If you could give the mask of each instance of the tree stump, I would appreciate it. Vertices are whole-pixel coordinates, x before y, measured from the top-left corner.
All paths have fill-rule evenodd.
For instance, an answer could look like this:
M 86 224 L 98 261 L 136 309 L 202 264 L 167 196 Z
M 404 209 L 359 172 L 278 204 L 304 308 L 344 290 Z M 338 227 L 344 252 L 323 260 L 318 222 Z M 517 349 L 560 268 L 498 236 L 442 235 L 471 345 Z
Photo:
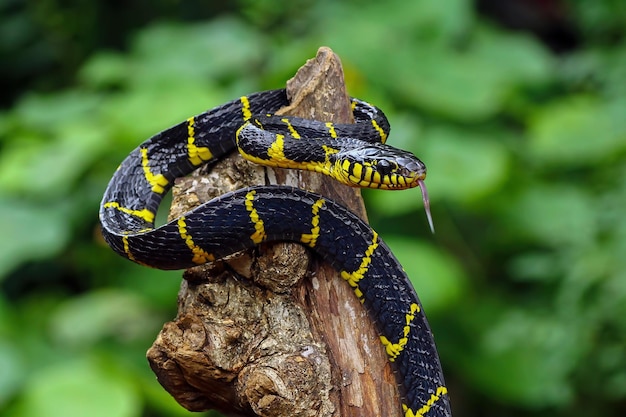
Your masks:
M 315 417 L 400 417 L 401 413 L 397 383 L 372 321 L 350 287 L 334 269 L 301 245 L 292 243 L 271 243 L 234 255 L 229 258 L 187 270 L 178 297 L 179 310 L 176 319 L 165 324 L 146 356 L 160 383 L 182 406 L 192 411 L 216 409 L 229 416 Z M 340 184 L 317 173 L 267 168 L 251 164 L 235 154 L 218 163 L 210 172 L 200 169 L 191 176 L 177 180 L 170 217 L 175 218 L 194 207 L 223 193 L 251 185 L 270 184 L 287 184 L 319 193 L 339 202 L 365 219 L 365 210 L 358 190 Z M 278 113 L 338 123 L 353 123 L 350 104 L 339 59 L 330 49 L 322 47 L 315 58 L 308 61 L 286 85 L 291 104 Z

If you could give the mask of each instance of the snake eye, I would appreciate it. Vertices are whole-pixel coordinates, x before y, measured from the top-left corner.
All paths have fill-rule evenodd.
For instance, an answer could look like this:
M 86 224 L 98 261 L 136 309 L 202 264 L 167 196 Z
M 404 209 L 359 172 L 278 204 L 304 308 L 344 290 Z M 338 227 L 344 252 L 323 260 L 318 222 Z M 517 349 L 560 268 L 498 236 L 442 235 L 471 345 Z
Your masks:
M 387 170 L 391 165 L 388 160 L 383 159 L 379 161 L 376 164 L 379 169 L 383 170 Z
M 387 159 L 379 159 L 376 163 L 376 169 L 381 175 L 385 175 L 390 174 L 394 172 L 398 169 L 398 165 L 394 162 Z

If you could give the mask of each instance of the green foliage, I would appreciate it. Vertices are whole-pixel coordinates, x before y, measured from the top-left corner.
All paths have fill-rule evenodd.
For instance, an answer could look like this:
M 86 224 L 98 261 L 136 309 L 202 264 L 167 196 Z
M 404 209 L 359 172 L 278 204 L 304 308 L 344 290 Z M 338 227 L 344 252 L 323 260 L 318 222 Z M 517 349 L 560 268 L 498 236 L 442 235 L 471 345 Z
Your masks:
M 405 266 L 428 312 L 444 364 L 456 411 L 468 415 L 623 415 L 626 398 L 626 227 L 622 209 L 626 206 L 626 57 L 624 7 L 620 1 L 567 3 L 582 40 L 579 48 L 557 56 L 529 35 L 504 30 L 476 15 L 468 0 L 364 2 L 296 1 L 281 9 L 275 2 L 240 0 L 241 10 L 193 23 L 173 20 L 150 23 L 127 39 L 125 52 L 102 47 L 73 69 L 73 81 L 65 89 L 21 91 L 13 106 L 0 115 L 0 258 L 0 414 L 10 416 L 189 416 L 160 387 L 145 364 L 144 353 L 163 322 L 173 316 L 180 273 L 141 268 L 113 255 L 98 235 L 97 206 L 111 173 L 127 153 L 147 137 L 187 117 L 245 93 L 280 86 L 323 43 L 333 48 L 343 59 L 350 93 L 380 105 L 392 120 L 390 143 L 417 153 L 429 166 L 428 184 L 437 233 L 430 236 L 418 192 L 365 192 L 371 222 Z M 20 20 L 14 15 L 0 21 L 26 28 L 43 18 Z M 59 7 L 58 20 L 72 14 L 51 1 L 45 8 Z M 16 51 L 24 46 L 17 40 L 2 45 Z M 81 49 L 94 44 L 94 38 L 78 39 Z M 88 30 L 88 24 L 65 28 L 66 32 Z M 62 85 L 68 73 L 66 68 L 57 75 Z
M 117 375 L 105 366 L 96 364 L 89 360 L 68 360 L 56 366 L 50 367 L 38 373 L 33 377 L 18 409 L 17 415 L 27 416 L 44 415 L 55 417 L 63 417 L 75 415 L 81 415 L 117 417 L 137 416 L 140 410 L 139 398 L 135 392 L 136 388 L 132 386 L 126 378 Z M 73 401 L 67 401 L 67 393 L 72 393 Z

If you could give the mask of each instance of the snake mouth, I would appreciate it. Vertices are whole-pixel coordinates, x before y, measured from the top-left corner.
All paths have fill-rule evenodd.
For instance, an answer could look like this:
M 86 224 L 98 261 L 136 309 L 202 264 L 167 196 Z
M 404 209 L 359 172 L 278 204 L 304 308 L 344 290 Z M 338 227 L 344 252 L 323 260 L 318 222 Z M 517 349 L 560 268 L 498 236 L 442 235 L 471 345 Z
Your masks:
M 430 203 L 427 188 L 422 178 L 418 179 L 417 178 L 417 182 L 422 194 L 423 203 L 424 205 L 424 209 L 426 214 L 430 229 L 433 234 L 435 233 L 434 225 L 430 208 Z

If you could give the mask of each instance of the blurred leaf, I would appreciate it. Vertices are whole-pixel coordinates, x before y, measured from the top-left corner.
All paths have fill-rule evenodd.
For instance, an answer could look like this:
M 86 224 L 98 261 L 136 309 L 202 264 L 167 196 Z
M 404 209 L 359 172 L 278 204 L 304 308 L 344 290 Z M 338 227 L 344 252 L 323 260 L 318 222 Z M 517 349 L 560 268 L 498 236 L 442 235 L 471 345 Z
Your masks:
M 385 241 L 404 268 L 411 280 L 425 308 L 430 314 L 447 309 L 451 305 L 458 301 L 466 292 L 467 278 L 464 274 L 462 269 L 455 259 L 431 245 L 416 240 L 398 236 L 385 236 Z
M 126 265 L 124 269 L 116 269 L 118 273 L 115 278 L 111 278 L 106 282 L 109 282 L 134 293 L 141 294 L 145 302 L 147 302 L 152 306 L 169 310 L 175 308 L 176 298 L 181 285 L 182 271 L 165 271 L 148 268 L 123 260 Z
M 507 93 L 506 85 L 502 83 L 501 79 L 496 72 L 497 68 L 483 61 L 475 59 L 471 54 L 457 53 L 429 45 L 425 45 L 416 51 L 411 62 L 400 66 L 394 71 L 401 82 L 394 82 L 397 93 L 406 100 L 431 111 L 462 120 L 480 120 L 496 112 Z
M 550 74 L 550 61 L 544 50 L 529 38 L 492 31 L 483 28 L 473 37 L 469 37 L 467 48 L 454 49 L 450 46 L 443 48 L 435 44 L 426 44 L 419 47 L 412 56 L 412 62 L 394 68 L 393 88 L 408 101 L 432 111 L 464 121 L 482 120 L 498 112 L 514 89 L 522 85 L 546 81 Z
M 524 84 L 531 85 L 548 81 L 552 78 L 555 64 L 554 59 L 545 48 L 532 37 L 526 34 L 510 32 L 504 33 L 488 26 L 477 26 L 471 49 L 473 58 L 493 66 L 488 71 L 487 75 L 501 79 L 503 85 L 514 86 Z
M 591 247 L 587 244 L 580 244 L 572 250 L 560 255 L 565 259 L 561 261 L 565 265 L 562 274 L 563 285 L 561 285 L 553 303 L 560 313 L 575 316 L 582 310 L 592 307 L 590 311 L 598 313 L 606 306 L 613 304 L 613 310 L 617 310 L 615 304 L 620 304 L 624 300 L 617 291 L 601 302 L 602 308 L 594 306 L 589 299 L 589 294 L 595 292 L 596 288 L 602 285 L 604 281 L 610 281 L 618 266 L 605 245 L 597 245 Z
M 320 7 L 318 14 L 324 18 L 317 20 L 321 44 L 326 44 L 339 52 L 342 57 L 345 55 L 355 59 L 360 69 L 372 70 L 382 62 L 378 54 L 383 53 L 391 46 L 400 46 L 404 49 L 429 42 L 445 44 L 453 41 L 467 30 L 473 22 L 471 3 L 467 0 L 449 0 L 438 2 L 405 2 L 401 0 L 393 0 L 386 2 L 361 2 L 357 5 L 341 2 L 318 3 Z M 393 23 L 393 30 L 389 30 L 389 23 Z M 376 58 L 366 52 L 376 53 Z M 347 21 L 351 23 L 348 25 L 342 24 Z
M 55 256 L 65 247 L 69 239 L 69 230 L 64 217 L 65 211 L 53 205 L 46 207 L 32 205 L 16 200 L 0 198 L 0 225 L 4 238 L 0 240 L 0 280 L 10 271 L 27 260 L 37 260 Z
M 428 182 L 431 199 L 436 200 L 442 198 L 458 201 L 480 201 L 488 194 L 494 191 L 507 179 L 509 168 L 509 156 L 507 150 L 497 137 L 487 137 L 474 131 L 465 131 L 448 127 L 441 126 L 430 129 L 425 132 L 420 152 L 424 161 L 428 161 Z
M 602 102 L 591 97 L 578 96 L 561 100 L 551 105 L 540 108 L 530 122 L 530 151 L 540 162 L 558 166 L 573 164 L 588 165 L 597 163 L 617 153 L 626 149 L 626 101 Z
M 370 4 L 353 17 L 340 7 L 333 11 L 331 19 L 350 21 L 350 25 L 324 23 L 322 42 L 336 49 L 348 66 L 358 68 L 374 84 L 383 86 L 399 98 L 418 107 L 459 120 L 467 121 L 482 120 L 497 113 L 503 106 L 511 93 L 519 86 L 547 81 L 552 73 L 552 61 L 546 51 L 530 37 L 504 33 L 480 26 L 473 30 L 470 3 L 466 1 L 448 1 L 444 2 L 403 2 L 394 7 L 388 3 Z M 371 23 L 382 21 L 393 22 L 393 30 L 389 30 L 389 25 Z
M 99 365 L 89 360 L 79 359 L 71 362 L 65 362 L 42 370 L 33 376 L 26 387 L 14 417 L 30 417 L 35 416 L 58 417 L 137 417 L 141 415 L 140 408 L 141 402 L 131 382 L 124 376 L 105 369 L 105 364 Z
M 51 316 L 51 332 L 55 340 L 61 345 L 71 347 L 77 346 L 81 347 L 88 346 L 106 337 L 112 336 L 122 341 L 135 339 L 157 331 L 159 326 L 159 319 L 147 307 L 144 302 L 137 294 L 115 290 L 92 291 L 79 297 L 75 297 L 62 304 L 56 312 Z
M 0 368 L 3 372 L 0 372 L 0 410 L 8 401 L 21 387 L 26 372 L 22 356 L 15 346 L 14 346 L 7 341 L 0 340 Z
M 512 276 L 517 279 L 523 281 L 544 281 L 554 277 L 563 272 L 554 254 L 549 252 L 533 252 L 518 255 L 511 261 L 508 268 Z
M 188 24 L 162 24 L 154 25 L 140 32 L 135 40 L 133 48 L 136 59 L 129 75 L 135 85 L 157 85 L 168 84 L 175 79 L 203 83 L 223 77 L 228 79 L 253 73 L 253 69 L 262 57 L 263 46 L 262 37 L 249 26 L 236 19 L 223 18 L 204 23 Z
M 574 321 L 562 321 L 541 313 L 530 313 L 523 311 L 511 311 L 500 316 L 496 317 L 482 338 L 480 345 L 481 353 L 473 357 L 464 365 L 470 368 L 473 381 L 484 391 L 505 401 L 537 407 L 561 405 L 572 399 L 573 391 L 568 377 L 590 345 L 583 325 Z
M 15 312 L 12 305 L 10 303 L 5 294 L 0 294 L 0 340 L 8 336 L 11 332 L 14 326 L 16 321 L 14 316 Z
M 599 2 L 569 1 L 568 5 L 576 15 L 576 21 L 585 32 L 591 42 L 590 48 L 596 47 L 604 42 L 608 42 L 613 33 L 620 33 L 626 23 L 626 5 L 622 2 L 618 0 L 608 0 Z
M 130 63 L 127 56 L 122 55 L 108 51 L 101 51 L 89 59 L 81 69 L 79 75 L 80 79 L 85 83 L 96 88 L 103 88 L 115 86 L 122 84 L 128 79 L 128 73 L 130 69 Z
M 623 47 L 606 51 L 603 57 L 604 59 L 598 63 L 594 76 L 601 78 L 603 82 L 601 87 L 604 95 L 610 99 L 623 102 L 626 95 L 626 87 L 623 82 L 626 76 L 626 52 Z M 622 112 L 626 111 L 622 106 Z
M 594 237 L 597 227 L 594 213 L 596 209 L 591 196 L 587 194 L 585 190 L 568 185 L 559 185 L 537 184 L 533 187 L 526 189 L 516 196 L 510 196 L 506 209 L 506 216 L 501 219 L 510 227 L 508 228 L 517 231 L 519 236 L 535 239 L 539 242 L 555 247 L 563 245 L 577 245 L 585 247 L 594 241 Z
M 68 119 L 66 125 L 58 126 L 55 135 L 59 137 L 56 141 L 51 138 L 44 142 L 16 141 L 11 143 L 0 158 L 0 189 L 6 193 L 21 195 L 26 194 L 36 196 L 42 200 L 55 194 L 64 195 L 71 189 L 75 182 L 88 168 L 95 161 L 99 158 L 106 148 L 107 143 L 107 130 L 103 128 L 95 129 L 93 125 L 87 121 Z
M 98 96 L 84 91 L 71 89 L 66 91 L 58 92 L 55 94 L 27 94 L 15 107 L 12 115 L 21 128 L 43 133 L 54 131 L 63 125 L 72 124 L 72 122 L 78 122 L 85 118 L 90 118 L 97 109 L 101 102 Z

